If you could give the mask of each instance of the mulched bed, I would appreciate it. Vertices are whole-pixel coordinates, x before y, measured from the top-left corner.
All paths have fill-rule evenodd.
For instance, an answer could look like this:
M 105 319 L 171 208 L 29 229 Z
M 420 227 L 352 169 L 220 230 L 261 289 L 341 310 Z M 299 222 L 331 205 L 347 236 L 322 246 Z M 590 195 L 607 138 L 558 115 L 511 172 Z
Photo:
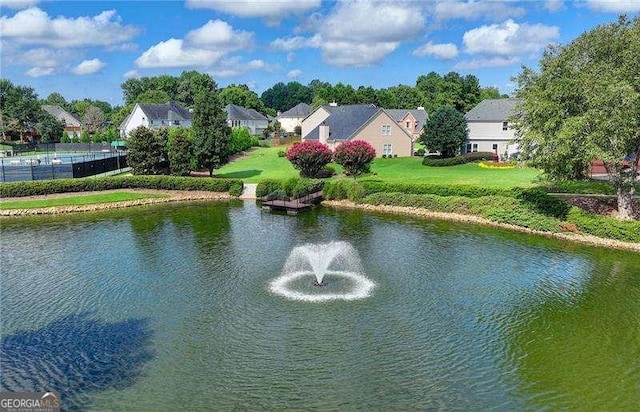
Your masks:
M 589 197 L 571 197 L 563 200 L 570 204 L 578 207 L 590 213 L 615 217 L 617 214 L 617 198 Z M 640 219 L 640 202 L 637 198 L 634 202 L 634 214 L 636 219 Z

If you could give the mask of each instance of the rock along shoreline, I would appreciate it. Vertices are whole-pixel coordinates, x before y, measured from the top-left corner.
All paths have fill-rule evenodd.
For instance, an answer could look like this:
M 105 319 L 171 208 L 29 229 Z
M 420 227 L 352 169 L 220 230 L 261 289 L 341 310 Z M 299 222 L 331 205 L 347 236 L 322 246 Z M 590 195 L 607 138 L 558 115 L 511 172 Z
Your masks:
M 338 209 L 351 209 L 375 212 L 379 212 L 428 219 L 444 220 L 457 222 L 472 223 L 487 226 L 496 227 L 518 232 L 539 235 L 550 238 L 570 241 L 584 244 L 636 252 L 640 254 L 640 243 L 627 242 L 588 235 L 571 233 L 554 233 L 535 230 L 520 226 L 504 223 L 496 222 L 477 216 L 452 213 L 436 212 L 421 208 L 413 207 L 378 205 L 358 204 L 348 200 L 332 201 L 322 201 L 322 206 Z

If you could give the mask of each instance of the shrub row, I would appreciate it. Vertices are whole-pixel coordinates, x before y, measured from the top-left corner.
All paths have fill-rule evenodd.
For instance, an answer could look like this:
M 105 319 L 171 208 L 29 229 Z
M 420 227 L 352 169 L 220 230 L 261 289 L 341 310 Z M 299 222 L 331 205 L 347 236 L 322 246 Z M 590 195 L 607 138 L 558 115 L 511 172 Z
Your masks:
M 442 196 L 462 196 L 474 198 L 484 196 L 500 195 L 501 196 L 514 196 L 514 189 L 508 188 L 484 187 L 472 185 L 447 185 L 425 184 L 387 183 L 387 182 L 372 180 L 364 180 L 360 182 L 366 195 L 382 192 L 398 192 L 408 194 L 430 194 Z
M 324 198 L 330 200 L 337 200 L 348 199 L 355 202 L 359 201 L 366 196 L 364 187 L 360 181 L 350 180 L 338 180 L 325 182 L 323 190 Z
M 547 192 L 554 193 L 563 193 L 586 194 L 593 194 L 616 195 L 616 190 L 612 184 L 607 182 L 583 181 L 578 182 L 566 182 L 551 184 L 543 186 Z M 636 184 L 636 191 L 640 194 L 640 184 Z
M 611 217 L 591 214 L 577 207 L 571 207 L 567 217 L 567 221 L 576 225 L 583 233 L 587 233 L 595 236 L 620 240 L 630 242 L 640 242 L 640 221 L 621 221 Z
M 433 211 L 449 213 L 455 213 L 480 216 L 496 222 L 512 224 L 542 231 L 555 232 L 560 231 L 561 220 L 537 213 L 529 208 L 514 197 L 494 196 L 488 196 L 473 198 L 454 196 L 419 195 L 399 193 L 377 193 L 365 197 L 362 202 L 368 204 L 414 207 L 418 207 Z
M 323 189 L 324 182 L 319 180 L 306 179 L 302 178 L 292 178 L 288 179 L 264 179 L 259 182 L 256 189 L 256 196 L 259 198 L 265 198 L 269 200 L 275 199 L 296 198 L 300 198 Z
M 123 177 L 110 177 L 94 178 L 49 180 L 25 182 L 5 183 L 0 184 L 0 197 L 18 197 L 70 192 L 95 191 L 134 188 L 139 188 L 165 190 L 198 190 L 216 192 L 227 192 L 235 196 L 241 195 L 243 187 L 243 181 L 233 179 L 217 179 L 169 176 L 125 176 Z
M 442 167 L 458 165 L 467 163 L 467 161 L 464 157 L 460 156 L 453 157 L 449 158 L 441 158 L 433 156 L 426 156 L 422 161 L 423 166 L 438 167 Z
M 493 160 L 494 154 L 493 152 L 470 152 L 460 155 L 468 162 L 472 162 L 485 160 Z

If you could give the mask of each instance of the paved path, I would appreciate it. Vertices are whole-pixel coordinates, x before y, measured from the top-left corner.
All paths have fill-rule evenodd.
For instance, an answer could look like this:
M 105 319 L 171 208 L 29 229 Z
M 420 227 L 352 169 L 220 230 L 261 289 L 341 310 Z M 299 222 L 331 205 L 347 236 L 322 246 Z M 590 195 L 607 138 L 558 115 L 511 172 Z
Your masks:
M 243 192 L 240 196 L 239 198 L 242 199 L 256 200 L 256 192 L 257 184 L 251 184 L 245 183 L 244 186 Z

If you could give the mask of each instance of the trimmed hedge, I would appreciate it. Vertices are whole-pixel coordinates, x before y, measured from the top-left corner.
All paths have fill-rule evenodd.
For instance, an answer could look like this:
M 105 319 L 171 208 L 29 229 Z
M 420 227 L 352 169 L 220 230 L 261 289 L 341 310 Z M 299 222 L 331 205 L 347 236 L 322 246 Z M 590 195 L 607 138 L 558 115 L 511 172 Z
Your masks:
M 398 192 L 408 194 L 430 194 L 442 196 L 461 196 L 475 198 L 485 196 L 490 196 L 497 195 L 506 197 L 515 195 L 514 189 L 508 188 L 488 187 L 484 187 L 472 185 L 451 185 L 419 184 L 390 183 L 374 180 L 363 180 L 359 182 L 363 187 L 366 195 L 382 192 Z
M 518 198 L 537 212 L 545 215 L 554 217 L 565 220 L 566 219 L 570 209 L 570 205 L 560 199 L 551 196 L 542 188 L 530 188 L 528 189 L 515 189 Z
M 493 160 L 494 154 L 493 152 L 470 152 L 460 155 L 468 162 L 472 162 L 484 160 Z
M 616 195 L 617 193 L 612 183 L 591 181 L 583 181 L 579 182 L 565 182 L 550 184 L 543 186 L 548 193 L 561 193 L 584 194 L 593 194 Z M 636 184 L 636 191 L 640 194 L 640 184 Z
M 422 161 L 423 166 L 436 167 L 444 167 L 458 165 L 467 163 L 467 160 L 461 156 L 459 156 L 448 158 L 436 158 L 432 156 L 426 156 Z
M 324 198 L 330 200 L 337 200 L 348 199 L 355 202 L 359 201 L 366 196 L 364 187 L 360 182 L 353 180 L 336 180 L 334 181 L 325 182 L 323 190 Z
M 227 192 L 233 195 L 239 195 L 243 188 L 243 181 L 235 179 L 217 179 L 169 176 L 156 176 L 140 175 L 138 176 L 110 177 L 75 179 L 67 179 L 6 183 L 0 183 L 0 197 L 19 197 L 70 192 L 97 191 L 118 189 L 139 188 L 165 190 L 198 190 L 216 192 Z
M 264 179 L 259 182 L 256 189 L 256 197 L 261 198 L 275 198 L 279 199 L 288 198 L 299 198 L 323 189 L 324 181 L 300 178 L 291 178 L 289 179 Z

